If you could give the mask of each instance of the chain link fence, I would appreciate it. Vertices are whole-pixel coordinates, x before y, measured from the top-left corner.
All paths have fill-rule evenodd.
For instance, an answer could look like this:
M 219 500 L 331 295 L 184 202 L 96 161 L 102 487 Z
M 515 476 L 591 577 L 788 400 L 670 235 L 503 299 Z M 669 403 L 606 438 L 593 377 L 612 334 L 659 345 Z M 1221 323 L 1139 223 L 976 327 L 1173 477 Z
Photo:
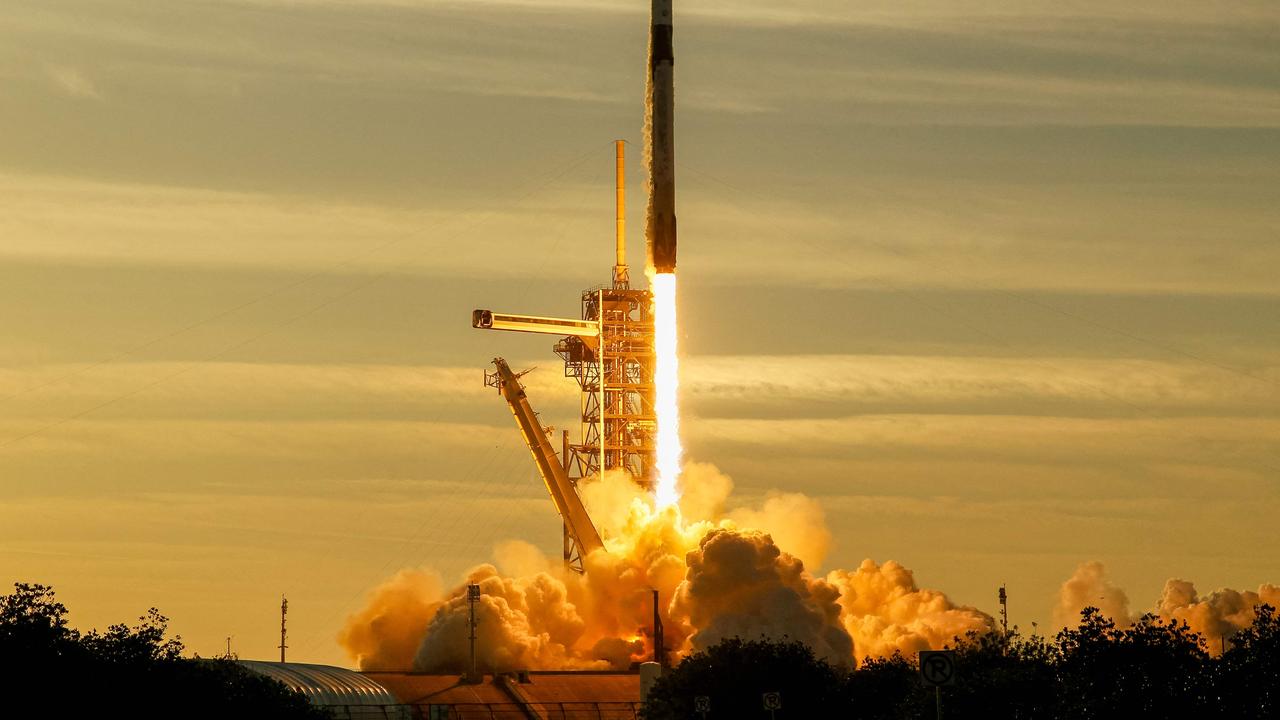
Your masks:
M 537 720 L 639 720 L 640 703 L 622 702 L 563 702 L 559 703 L 535 703 L 525 706 L 515 703 L 504 704 L 492 703 L 471 703 L 404 705 L 332 705 L 324 706 L 336 720 L 529 720 L 533 718 Z

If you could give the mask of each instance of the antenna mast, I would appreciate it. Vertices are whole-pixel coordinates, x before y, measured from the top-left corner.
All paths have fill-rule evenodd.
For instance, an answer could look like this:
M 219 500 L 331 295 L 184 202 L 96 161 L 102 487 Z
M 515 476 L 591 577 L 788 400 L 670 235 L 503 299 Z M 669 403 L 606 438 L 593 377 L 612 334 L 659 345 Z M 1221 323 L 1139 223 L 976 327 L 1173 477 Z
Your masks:
M 662 668 L 667 668 L 667 661 L 664 636 L 664 630 L 660 614 L 660 604 L 659 591 L 655 588 L 652 592 L 653 596 L 653 651 L 654 655 L 653 662 L 658 663 Z
M 1006 636 L 1008 633 L 1008 614 L 1006 585 L 1003 584 L 999 587 L 998 596 L 1000 607 L 1000 618 L 1002 631 Z
M 476 632 L 476 604 L 480 598 L 481 592 L 479 584 L 469 584 L 467 597 L 469 608 L 469 634 L 470 652 L 468 682 L 478 684 L 481 680 L 477 674 L 475 650 Z
M 286 663 L 287 635 L 286 620 L 288 605 L 286 597 L 282 593 L 282 600 L 280 612 L 281 621 L 280 628 L 280 645 L 278 646 L 280 650 L 280 663 Z

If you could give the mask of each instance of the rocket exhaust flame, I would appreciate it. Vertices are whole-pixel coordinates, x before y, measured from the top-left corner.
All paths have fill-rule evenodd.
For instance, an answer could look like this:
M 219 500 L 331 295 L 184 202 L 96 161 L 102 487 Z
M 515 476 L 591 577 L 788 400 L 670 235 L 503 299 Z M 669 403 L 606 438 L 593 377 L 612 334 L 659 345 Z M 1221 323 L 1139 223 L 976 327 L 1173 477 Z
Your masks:
M 656 363 L 654 380 L 655 386 L 655 408 L 657 418 L 655 504 L 659 510 L 675 504 L 680 498 L 677 482 L 681 469 L 682 449 L 679 431 L 677 331 L 676 298 L 676 277 L 672 272 L 652 276 L 651 287 L 654 299 L 655 347 Z
M 646 86 L 645 153 L 648 172 L 649 197 L 646 216 L 646 243 L 654 306 L 655 339 L 655 413 L 657 417 L 655 503 L 659 510 L 676 504 L 679 499 L 677 480 L 680 473 L 682 450 L 679 433 L 677 331 L 675 292 L 676 241 L 674 144 L 673 35 L 672 0 L 653 0 Z

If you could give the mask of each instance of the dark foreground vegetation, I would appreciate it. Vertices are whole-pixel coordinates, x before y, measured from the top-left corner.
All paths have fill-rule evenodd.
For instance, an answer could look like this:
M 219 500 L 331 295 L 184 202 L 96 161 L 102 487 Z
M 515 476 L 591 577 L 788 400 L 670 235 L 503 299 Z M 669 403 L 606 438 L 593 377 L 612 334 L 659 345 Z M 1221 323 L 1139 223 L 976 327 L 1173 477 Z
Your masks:
M 1225 654 L 1211 658 L 1201 637 L 1181 625 L 1147 617 L 1122 630 L 1092 607 L 1083 611 L 1080 624 L 1051 638 L 1010 633 L 969 634 L 951 644 L 956 653 L 956 684 L 941 689 L 942 711 L 947 720 L 1009 718 L 1061 719 L 1100 718 L 1280 718 L 1280 618 L 1273 607 L 1261 605 L 1252 626 L 1233 637 Z M 731 639 L 691 656 L 658 682 L 641 712 L 644 720 L 697 720 L 696 697 L 709 698 L 709 718 L 771 718 L 763 706 L 762 692 L 779 691 L 782 705 L 775 718 L 924 719 L 935 717 L 935 691 L 922 682 L 914 659 L 899 655 L 867 661 L 851 673 L 820 660 L 802 643 Z
M 327 714 L 313 708 L 302 695 L 273 680 L 251 672 L 230 659 L 181 658 L 183 647 L 178 638 L 166 639 L 167 619 L 153 608 L 133 627 L 112 624 L 105 632 L 82 633 L 68 625 L 66 607 L 55 600 L 54 592 L 46 586 L 18 583 L 12 594 L 0 596 L 0 687 L 4 687 L 4 706 L 0 717 L 24 718 L 99 717 L 158 718 L 328 718 Z

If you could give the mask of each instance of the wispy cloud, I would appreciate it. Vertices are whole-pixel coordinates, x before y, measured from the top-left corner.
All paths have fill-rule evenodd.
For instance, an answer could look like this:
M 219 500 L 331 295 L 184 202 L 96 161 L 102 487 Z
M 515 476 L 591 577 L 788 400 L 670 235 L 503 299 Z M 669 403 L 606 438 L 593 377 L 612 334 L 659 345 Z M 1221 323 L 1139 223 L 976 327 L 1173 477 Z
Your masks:
M 786 190 L 771 198 L 743 195 L 700 172 L 689 172 L 683 208 L 690 234 L 698 238 L 698 250 L 687 254 L 686 268 L 719 280 L 845 287 L 978 287 L 1071 289 L 1075 291 L 1277 293 L 1268 269 L 1280 261 L 1280 245 L 1258 241 L 1278 219 L 1276 209 L 1238 206 L 1244 199 L 1205 197 L 1188 204 L 1180 187 L 1162 195 L 1146 189 L 1140 203 L 1104 188 L 1059 188 L 1053 201 L 1036 192 L 1002 183 L 946 188 L 925 180 L 908 190 L 851 181 L 829 202 L 801 201 Z M 540 187 L 533 193 L 508 190 L 487 200 L 457 207 L 458 198 L 424 198 L 416 205 L 281 193 L 233 192 L 137 183 L 93 181 L 0 173 L 0 203 L 6 228 L 0 254 L 9 258 L 343 272 L 452 273 L 516 276 L 529 266 L 566 277 L 593 277 L 599 264 L 588 254 L 563 252 L 564 248 L 600 246 L 601 219 L 610 217 L 606 197 L 579 177 Z M 492 259 L 499 250 L 507 261 L 496 267 Z M 562 257 L 552 265 L 545 260 L 554 250 Z
M 1045 414 L 1117 414 L 1136 417 L 1166 413 L 1202 413 L 1280 416 L 1280 366 L 1245 375 L 1202 363 L 1179 363 L 1129 359 L 942 357 L 879 355 L 778 356 L 714 356 L 690 358 L 683 363 L 687 392 L 694 404 L 720 416 L 741 417 L 745 405 L 783 413 L 789 408 L 814 410 L 814 400 L 829 413 L 836 407 L 863 414 L 927 407 L 941 413 L 1003 409 L 1019 413 L 1038 408 Z
M 463 367 L 223 362 L 107 362 L 100 364 L 57 364 L 18 368 L 0 368 L 0 397 L 8 419 L 24 417 L 36 422 L 75 414 L 75 407 L 92 407 L 145 387 L 110 413 L 117 419 L 234 420 L 360 420 L 372 417 L 383 420 L 457 421 L 467 405 L 499 407 L 492 390 L 481 385 L 480 367 Z M 556 372 L 526 374 L 522 383 L 544 403 L 577 402 L 575 387 Z M 493 413 L 494 425 L 507 426 L 511 420 L 503 413 Z M 510 361 L 520 367 L 534 365 L 514 358 Z
M 850 120 L 936 124 L 1115 123 L 1240 125 L 1280 123 L 1275 67 L 1267 30 L 1278 21 L 1268 3 L 1234 3 L 1227 10 L 1183 2 L 1119 7 L 1103 2 L 1074 3 L 1069 11 L 1050 3 L 849 3 L 815 2 L 707 2 L 684 10 L 682 55 L 691 65 L 684 108 L 722 113 L 758 113 L 765 109 L 811 122 L 847 124 Z M 628 56 L 637 69 L 643 57 L 644 6 L 617 0 L 574 2 L 440 2 L 404 0 L 266 0 L 215 3 L 187 8 L 200 22 L 175 23 L 170 15 L 131 6 L 127 21 L 96 2 L 65 10 L 25 10 L 14 17 L 20 46 L 80 36 L 84 16 L 94 17 L 94 43 L 125 84 L 156 83 L 170 92 L 184 83 L 173 69 L 219 79 L 217 86 L 287 77 L 289 83 L 380 96 L 442 92 L 628 105 L 636 92 L 618 83 Z M 237 43 L 222 43 L 219 36 L 235 27 Z M 636 43 L 631 55 L 615 52 L 626 40 Z
M 594 224 L 584 201 L 585 188 L 558 186 L 516 204 L 480 205 L 467 209 L 337 201 L 297 195 L 218 191 L 148 184 L 97 182 L 55 177 L 0 174 L 0 206 L 5 212 L 6 235 L 0 243 L 0 257 L 152 264 L 291 268 L 339 272 L 367 272 L 371 270 L 492 272 L 492 255 L 499 239 L 529 233 L 530 227 L 547 229 L 546 244 L 554 242 L 551 232 L 585 235 Z M 546 250 L 533 244 L 505 248 L 512 267 L 537 263 Z M 74 205 L 75 214 L 60 211 Z
M 46 68 L 46 73 L 56 88 L 66 95 L 78 99 L 102 100 L 102 96 L 95 84 L 79 69 L 67 66 L 52 65 Z

